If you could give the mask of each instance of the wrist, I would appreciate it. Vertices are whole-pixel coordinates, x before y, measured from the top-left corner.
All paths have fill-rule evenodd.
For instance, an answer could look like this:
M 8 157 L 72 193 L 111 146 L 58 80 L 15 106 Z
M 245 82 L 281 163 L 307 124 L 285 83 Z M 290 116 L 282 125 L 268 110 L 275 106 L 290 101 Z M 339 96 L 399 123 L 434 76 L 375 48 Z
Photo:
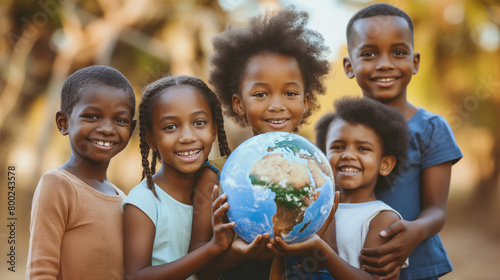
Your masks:
M 430 237 L 426 232 L 426 228 L 425 224 L 417 219 L 418 220 L 411 221 L 409 222 L 415 233 L 416 238 L 418 242 L 419 243 L 426 239 L 426 238 Z
M 206 243 L 204 247 L 206 247 L 207 252 L 209 255 L 214 257 L 223 253 L 225 250 L 216 244 L 215 240 L 213 238 L 210 242 Z
M 244 261 L 250 258 L 245 254 L 237 247 L 236 246 L 235 242 L 233 240 L 233 242 L 229 248 L 229 250 L 228 251 L 232 259 L 233 258 L 235 261 L 240 262 Z
M 324 264 L 324 263 L 330 256 L 333 252 L 333 251 L 329 245 L 321 239 L 314 243 L 317 243 L 313 252 L 312 257 L 317 260 L 320 264 Z

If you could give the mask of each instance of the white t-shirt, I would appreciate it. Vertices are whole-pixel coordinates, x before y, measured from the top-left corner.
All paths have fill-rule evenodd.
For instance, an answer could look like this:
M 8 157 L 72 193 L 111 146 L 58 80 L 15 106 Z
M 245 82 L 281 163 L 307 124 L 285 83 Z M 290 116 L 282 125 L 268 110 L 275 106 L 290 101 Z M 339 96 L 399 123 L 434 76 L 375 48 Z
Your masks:
M 394 212 L 402 219 L 400 214 L 382 201 L 378 200 L 362 203 L 340 203 L 335 214 L 336 232 L 337 245 L 340 257 L 356 268 L 360 268 L 359 258 L 361 250 L 364 246 L 365 240 L 369 229 L 370 223 L 374 217 L 378 215 L 382 211 L 388 210 Z M 408 266 L 408 259 L 406 263 L 403 267 Z
M 177 201 L 155 184 L 155 190 L 159 198 L 156 198 L 151 190 L 149 190 L 145 179 L 141 183 L 132 189 L 124 201 L 123 205 L 130 204 L 135 206 L 145 213 L 151 220 L 155 226 L 155 235 L 152 254 L 152 266 L 159 265 L 174 261 L 186 255 L 188 251 L 191 235 L 192 226 L 193 206 L 184 204 Z M 187 279 L 194 280 L 198 279 L 194 274 Z

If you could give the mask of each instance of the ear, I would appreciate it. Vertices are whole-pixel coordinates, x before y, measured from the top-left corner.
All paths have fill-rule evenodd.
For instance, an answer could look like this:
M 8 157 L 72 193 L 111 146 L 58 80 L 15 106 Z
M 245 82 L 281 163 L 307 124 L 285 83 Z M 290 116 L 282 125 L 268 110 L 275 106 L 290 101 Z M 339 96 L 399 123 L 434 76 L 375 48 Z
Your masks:
M 352 63 L 349 57 L 344 57 L 343 59 L 343 63 L 344 69 L 346 76 L 350 79 L 354 78 L 355 76 L 352 65 Z
M 158 151 L 157 145 L 155 140 L 154 138 L 149 131 L 146 131 L 146 141 L 149 146 L 154 152 Z
M 384 176 L 387 176 L 393 169 L 396 163 L 396 158 L 394 155 L 390 155 L 388 156 L 384 156 L 382 159 L 379 173 Z
M 233 111 L 241 117 L 244 117 L 245 115 L 245 111 L 244 106 L 239 95 L 235 94 L 233 94 L 232 99 L 232 105 Z
M 131 123 L 130 133 L 130 137 L 131 137 L 135 129 L 137 122 L 137 120 L 133 119 Z
M 309 108 L 310 103 L 310 99 L 311 95 L 309 93 L 305 93 L 304 98 L 304 112 L 307 112 Z
M 413 73 L 414 75 L 418 73 L 420 60 L 420 54 L 421 53 L 417 52 L 415 54 L 414 52 L 413 59 Z
M 213 124 L 212 135 L 212 142 L 214 142 L 218 133 L 218 125 L 215 121 Z
M 69 119 L 68 115 L 64 112 L 60 110 L 59 109 L 56 113 L 56 119 L 55 117 L 56 124 L 58 129 L 62 135 L 67 135 L 68 133 L 68 127 Z

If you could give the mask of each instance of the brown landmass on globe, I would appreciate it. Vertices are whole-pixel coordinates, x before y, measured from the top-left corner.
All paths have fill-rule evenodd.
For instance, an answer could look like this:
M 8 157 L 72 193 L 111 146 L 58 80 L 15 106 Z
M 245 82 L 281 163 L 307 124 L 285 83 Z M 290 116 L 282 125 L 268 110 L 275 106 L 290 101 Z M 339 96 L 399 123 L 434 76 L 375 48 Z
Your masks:
M 319 197 L 320 192 L 316 190 L 315 186 L 321 186 L 327 181 L 322 175 L 320 166 L 315 160 L 309 159 L 307 166 L 295 161 L 290 162 L 280 154 L 271 154 L 265 156 L 253 165 L 250 174 L 259 184 L 269 188 L 276 194 L 275 201 L 277 208 L 277 212 L 272 218 L 274 236 L 281 236 L 290 232 L 295 226 L 303 221 L 305 210 Z M 307 168 L 312 175 L 316 184 L 312 184 Z M 303 231 L 309 223 L 308 223 L 299 231 Z

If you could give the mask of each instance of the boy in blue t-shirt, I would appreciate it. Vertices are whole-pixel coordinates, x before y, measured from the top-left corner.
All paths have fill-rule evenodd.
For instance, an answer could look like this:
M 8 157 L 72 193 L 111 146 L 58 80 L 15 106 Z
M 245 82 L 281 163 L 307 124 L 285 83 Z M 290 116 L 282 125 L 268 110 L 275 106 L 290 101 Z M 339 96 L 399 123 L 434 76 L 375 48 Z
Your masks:
M 414 51 L 412 19 L 403 11 L 389 4 L 375 4 L 362 9 L 352 17 L 347 27 L 347 37 L 349 57 L 344 58 L 344 69 L 348 78 L 355 78 L 362 91 L 364 96 L 377 100 L 385 104 L 399 109 L 405 117 L 409 125 L 410 139 L 407 160 L 400 168 L 398 177 L 393 179 L 393 187 L 389 190 L 377 192 L 376 197 L 390 205 L 402 215 L 404 220 L 398 221 L 380 232 L 381 236 L 393 238 L 387 244 L 374 248 L 366 248 L 361 251 L 362 268 L 371 273 L 385 275 L 378 279 L 390 279 L 397 274 L 404 261 L 409 257 L 409 267 L 401 269 L 400 279 L 435 279 L 451 271 L 452 267 L 438 234 L 444 225 L 451 173 L 451 168 L 462 156 L 451 129 L 445 119 L 422 108 L 418 108 L 407 101 L 407 87 L 413 75 L 419 71 L 420 54 Z

